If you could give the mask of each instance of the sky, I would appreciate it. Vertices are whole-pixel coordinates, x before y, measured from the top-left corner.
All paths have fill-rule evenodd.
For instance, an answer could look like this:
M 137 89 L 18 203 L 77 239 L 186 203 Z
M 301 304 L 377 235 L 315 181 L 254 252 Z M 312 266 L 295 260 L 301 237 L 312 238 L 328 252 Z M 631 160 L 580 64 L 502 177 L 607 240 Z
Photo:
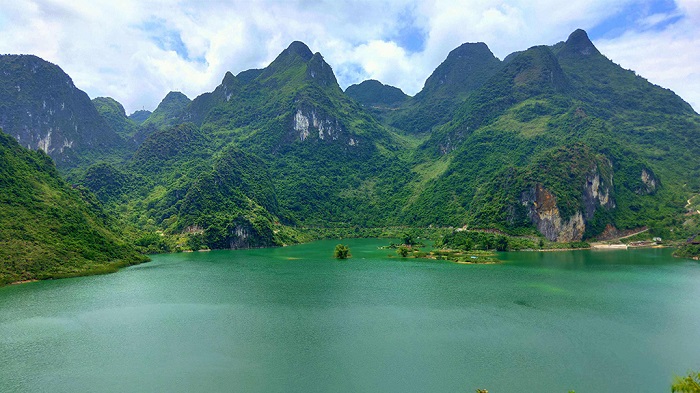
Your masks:
M 15 0 L 0 2 L 0 54 L 33 54 L 60 66 L 73 80 L 75 85 L 92 97 L 109 96 L 123 104 L 128 114 L 141 109 L 153 110 L 169 91 L 181 91 L 191 99 L 220 85 L 226 70 L 235 74 L 248 69 L 265 67 L 294 40 L 304 41 L 313 52 L 320 52 L 332 67 L 342 88 L 367 79 L 374 79 L 400 88 L 409 95 L 417 93 L 433 70 L 444 60 L 450 51 L 465 42 L 485 42 L 496 56 L 502 59 L 512 52 L 543 44 L 551 45 L 564 40 L 578 27 L 586 30 L 596 47 L 611 60 L 661 86 L 673 90 L 700 112 L 700 0 L 435 0 L 344 1 L 340 0 L 248 0 L 244 1 L 182 0 Z

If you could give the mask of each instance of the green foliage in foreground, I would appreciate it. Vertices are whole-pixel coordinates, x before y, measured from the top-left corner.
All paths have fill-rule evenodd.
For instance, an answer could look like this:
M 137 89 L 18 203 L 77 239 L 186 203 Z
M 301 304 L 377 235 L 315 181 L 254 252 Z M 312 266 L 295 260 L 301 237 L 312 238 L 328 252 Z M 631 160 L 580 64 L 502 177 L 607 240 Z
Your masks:
M 92 193 L 82 187 L 72 188 L 61 179 L 51 159 L 41 151 L 31 151 L 23 148 L 12 137 L 0 132 L 0 241 L 0 285 L 27 280 L 56 278 L 113 272 L 120 267 L 145 261 L 146 257 L 138 253 L 135 248 L 124 241 L 121 235 L 112 228 L 113 224 L 104 212 Z
M 334 257 L 338 259 L 346 259 L 350 257 L 350 251 L 349 246 L 341 244 L 337 244 L 335 248 L 334 253 Z
M 676 376 L 672 385 L 671 390 L 674 393 L 700 393 L 700 373 L 694 372 L 690 372 L 687 376 L 681 377 Z

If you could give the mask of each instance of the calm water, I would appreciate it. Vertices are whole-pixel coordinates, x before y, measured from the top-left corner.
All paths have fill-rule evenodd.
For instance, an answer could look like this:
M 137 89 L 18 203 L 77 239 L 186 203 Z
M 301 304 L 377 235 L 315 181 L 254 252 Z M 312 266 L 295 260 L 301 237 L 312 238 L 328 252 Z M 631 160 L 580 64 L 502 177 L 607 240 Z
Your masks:
M 484 387 L 492 393 L 517 392 L 668 392 L 673 375 L 700 368 L 700 264 L 671 258 L 669 250 L 597 251 L 504 254 L 505 264 L 476 266 L 386 258 L 388 251 L 376 249 L 387 240 L 347 240 L 354 258 L 340 263 L 331 258 L 335 240 L 278 249 L 212 252 L 154 256 L 152 263 L 129 268 L 112 275 L 70 279 L 0 288 L 0 392 L 198 392 L 471 392 Z

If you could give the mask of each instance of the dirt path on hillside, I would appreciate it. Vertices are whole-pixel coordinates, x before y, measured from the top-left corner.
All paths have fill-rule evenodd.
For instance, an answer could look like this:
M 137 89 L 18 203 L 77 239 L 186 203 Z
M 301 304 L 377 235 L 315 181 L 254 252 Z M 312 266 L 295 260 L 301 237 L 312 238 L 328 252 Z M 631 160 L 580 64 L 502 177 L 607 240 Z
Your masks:
M 646 232 L 650 229 L 647 228 L 640 231 L 615 239 L 615 240 L 619 240 L 631 237 L 636 235 L 639 234 Z

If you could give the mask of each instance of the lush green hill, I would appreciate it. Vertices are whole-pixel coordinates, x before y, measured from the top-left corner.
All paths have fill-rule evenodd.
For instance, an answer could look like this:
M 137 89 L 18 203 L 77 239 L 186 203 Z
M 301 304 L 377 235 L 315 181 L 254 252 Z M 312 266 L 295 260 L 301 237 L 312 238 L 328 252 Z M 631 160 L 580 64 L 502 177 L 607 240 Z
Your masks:
M 392 126 L 413 134 L 428 133 L 435 127 L 450 121 L 455 111 L 463 102 L 467 98 L 501 68 L 501 61 L 496 58 L 484 43 L 465 43 L 449 53 L 447 57 L 436 69 L 426 81 L 422 90 L 409 100 L 407 100 L 399 110 L 388 113 L 385 121 Z
M 226 75 L 219 87 L 194 99 L 181 113 L 180 121 L 193 122 L 160 131 L 145 141 L 128 166 L 104 170 L 114 181 L 118 199 L 98 181 L 86 183 L 107 203 L 116 200 L 127 206 L 132 223 L 172 233 L 198 232 L 210 247 L 243 244 L 214 234 L 230 232 L 244 216 L 249 228 L 252 222 L 264 223 L 253 237 L 268 239 L 255 245 L 284 243 L 273 236 L 275 225 L 369 227 L 401 224 L 411 226 L 465 226 L 500 229 L 512 233 L 541 233 L 552 241 L 574 241 L 617 230 L 646 226 L 665 236 L 681 236 L 692 228 L 682 226 L 683 201 L 700 186 L 697 181 L 676 172 L 697 173 L 698 116 L 678 97 L 615 65 L 598 52 L 583 31 L 575 31 L 567 41 L 553 46 L 538 46 L 514 54 L 504 63 L 495 58 L 484 44 L 466 44 L 454 50 L 428 80 L 422 92 L 408 100 L 395 96 L 399 111 L 412 109 L 415 119 L 433 127 L 422 144 L 411 136 L 415 128 L 396 129 L 382 125 L 368 111 L 367 102 L 386 104 L 391 88 L 371 81 L 353 88 L 355 101 L 341 91 L 329 65 L 302 43 L 294 42 L 264 69 Z M 277 202 L 269 204 L 244 183 L 229 183 L 217 174 L 224 152 L 235 152 L 242 162 L 236 175 L 251 180 L 251 171 L 264 174 L 265 193 Z M 133 186 L 134 179 L 149 179 L 146 186 Z M 224 213 L 215 214 L 218 206 L 226 206 Z M 125 208 L 113 203 L 114 212 Z
M 112 227 L 114 223 L 105 215 L 95 197 L 85 188 L 73 188 L 62 180 L 51 159 L 42 151 L 30 151 L 20 146 L 11 136 L 0 131 L 0 236 L 0 285 L 25 280 L 56 278 L 113 271 L 122 266 L 142 262 L 147 259 L 136 252 L 133 246 L 126 243 Z
M 130 120 L 134 121 L 135 123 L 140 125 L 141 124 L 148 119 L 148 117 L 153 113 L 147 110 L 138 110 L 128 116 Z
M 183 116 L 183 112 L 192 101 L 181 92 L 170 91 L 163 99 L 155 110 L 150 114 L 146 120 L 142 122 L 139 132 L 134 137 L 139 141 L 143 141 L 149 135 L 158 130 L 162 130 L 182 123 L 184 121 Z
M 345 91 L 346 94 L 357 101 L 364 106 L 369 108 L 376 107 L 380 109 L 387 108 L 396 108 L 410 98 L 401 89 L 391 86 L 382 84 L 381 82 L 374 80 L 366 80 L 359 84 L 351 85 Z
M 184 233 L 199 237 L 209 247 L 266 246 L 293 242 L 295 234 L 283 225 L 380 225 L 395 218 L 390 212 L 399 210 L 402 183 L 409 172 L 408 163 L 397 158 L 405 144 L 382 126 L 341 90 L 330 67 L 318 53 L 314 55 L 304 43 L 294 42 L 266 68 L 234 75 L 228 72 L 218 88 L 194 99 L 181 113 L 181 120 L 190 122 L 156 131 L 144 141 L 129 163 L 121 167 L 100 164 L 88 169 L 85 182 L 114 213 L 118 212 L 134 225 L 149 230 L 160 230 L 173 234 Z
M 405 210 L 410 222 L 441 225 L 468 225 L 480 227 L 496 227 L 515 232 L 535 228 L 551 240 L 577 240 L 598 235 L 604 231 L 649 226 L 658 234 L 673 236 L 667 229 L 672 227 L 678 237 L 692 229 L 683 225 L 686 198 L 698 189 L 697 178 L 700 167 L 699 119 L 689 106 L 671 92 L 654 85 L 612 63 L 597 51 L 584 32 L 579 30 L 573 33 L 566 42 L 552 47 L 540 46 L 518 53 L 485 84 L 468 98 L 449 123 L 436 130 L 420 148 L 417 157 L 424 167 L 436 162 L 450 162 L 411 201 Z
M 131 140 L 139 129 L 138 123 L 126 116 L 125 110 L 121 104 L 112 98 L 108 97 L 98 97 L 92 100 L 93 103 L 98 112 L 117 134 L 119 134 L 124 140 Z

